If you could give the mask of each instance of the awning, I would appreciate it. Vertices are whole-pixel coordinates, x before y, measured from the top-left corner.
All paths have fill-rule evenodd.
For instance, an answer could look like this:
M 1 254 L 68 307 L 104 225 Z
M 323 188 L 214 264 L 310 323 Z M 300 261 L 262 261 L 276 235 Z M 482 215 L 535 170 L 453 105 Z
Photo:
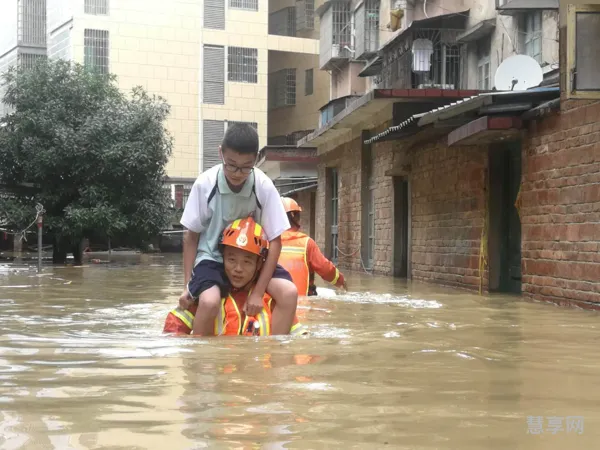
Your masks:
M 495 30 L 496 26 L 496 18 L 481 21 L 474 26 L 462 33 L 457 37 L 457 41 L 463 43 L 475 42 L 491 34 Z
M 299 148 L 293 145 L 267 145 L 260 150 L 259 155 L 259 160 L 281 162 L 299 162 L 316 163 L 318 162 L 317 149 L 313 147 L 309 147 Z
M 351 129 L 356 127 L 368 121 L 375 115 L 391 104 L 405 102 L 418 102 L 431 103 L 435 101 L 446 103 L 454 99 L 468 97 L 480 92 L 473 90 L 445 90 L 437 88 L 429 88 L 425 89 L 375 89 L 359 98 L 334 117 L 330 122 L 298 141 L 298 147 L 317 147 L 335 138 L 347 133 Z
M 372 76 L 377 75 L 382 71 L 383 60 L 382 56 L 377 56 L 367 64 L 358 75 L 360 77 L 368 77 Z
M 412 21 L 409 27 L 402 30 L 400 30 L 381 46 L 380 51 L 381 52 L 387 47 L 395 42 L 400 37 L 409 33 L 413 30 L 420 29 L 456 29 L 454 30 L 464 29 L 471 10 L 467 9 L 466 10 L 459 12 L 440 15 L 424 19 Z
M 371 144 L 379 141 L 388 140 L 391 134 L 401 132 L 396 138 L 400 138 L 420 132 L 422 127 L 431 126 L 438 128 L 455 128 L 463 126 L 478 118 L 480 114 L 490 114 L 520 115 L 542 103 L 558 98 L 560 94 L 560 89 L 556 87 L 536 88 L 524 91 L 489 92 L 467 98 L 430 111 L 422 114 L 416 114 L 397 126 L 391 127 L 366 141 L 365 144 Z M 496 122 L 486 122 L 486 129 L 493 130 L 498 128 Z M 513 125 L 505 128 L 509 130 L 517 127 Z
M 502 15 L 514 15 L 534 10 L 559 10 L 559 0 L 510 0 L 500 6 L 497 6 L 496 10 Z

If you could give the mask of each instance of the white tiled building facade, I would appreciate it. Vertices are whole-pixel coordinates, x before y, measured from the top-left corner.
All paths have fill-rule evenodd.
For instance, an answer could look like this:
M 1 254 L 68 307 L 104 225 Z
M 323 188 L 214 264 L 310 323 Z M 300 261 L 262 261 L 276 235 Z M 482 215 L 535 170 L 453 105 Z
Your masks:
M 295 20 L 300 7 L 314 12 L 314 3 L 294 0 L 285 5 L 283 1 L 251 0 L 79 0 L 4 0 L 10 13 L 1 17 L 0 68 L 13 64 L 16 57 L 7 51 L 16 46 L 16 24 L 17 9 L 32 2 L 46 4 L 47 18 L 45 36 L 41 52 L 51 58 L 67 58 L 117 75 L 120 87 L 126 91 L 139 84 L 151 93 L 164 96 L 172 107 L 167 126 L 175 141 L 173 155 L 166 170 L 173 184 L 189 185 L 201 171 L 218 162 L 217 149 L 229 122 L 248 122 L 257 128 L 261 147 L 267 144 L 267 130 L 269 114 L 268 77 L 270 65 L 280 72 L 281 61 L 294 61 L 294 53 L 303 64 L 301 68 L 288 68 L 298 73 L 287 87 L 276 84 L 282 77 L 274 75 L 272 85 L 274 114 L 270 125 L 277 134 L 286 134 L 296 132 L 293 116 L 303 118 L 311 114 L 318 118 L 315 105 L 325 101 L 329 91 L 314 87 L 311 68 L 318 72 L 318 34 L 298 38 L 299 33 L 282 30 L 272 21 L 281 15 L 271 14 L 271 29 L 273 34 L 269 35 L 270 13 L 291 10 Z M 313 92 L 322 93 L 316 102 Z M 320 84 L 327 79 L 323 77 L 315 81 Z M 304 86 L 310 74 L 310 86 Z M 288 108 L 277 112 L 276 107 Z

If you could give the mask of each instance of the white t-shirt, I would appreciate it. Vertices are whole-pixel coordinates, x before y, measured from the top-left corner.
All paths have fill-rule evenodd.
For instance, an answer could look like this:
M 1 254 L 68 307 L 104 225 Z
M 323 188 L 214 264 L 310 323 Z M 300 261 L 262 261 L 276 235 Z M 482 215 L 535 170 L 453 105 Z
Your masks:
M 263 227 L 269 241 L 278 237 L 286 230 L 291 228 L 279 194 L 272 181 L 264 172 L 257 168 L 250 174 L 241 191 L 236 193 L 231 191 L 223 173 L 222 163 L 200 174 L 193 185 L 180 222 L 183 226 L 192 231 L 200 234 L 195 265 L 202 260 L 207 259 L 222 262 L 222 256 L 218 248 L 219 239 L 225 227 L 234 220 L 251 216 Z M 215 186 L 219 187 L 208 204 L 208 199 Z M 258 207 L 257 200 L 261 207 Z

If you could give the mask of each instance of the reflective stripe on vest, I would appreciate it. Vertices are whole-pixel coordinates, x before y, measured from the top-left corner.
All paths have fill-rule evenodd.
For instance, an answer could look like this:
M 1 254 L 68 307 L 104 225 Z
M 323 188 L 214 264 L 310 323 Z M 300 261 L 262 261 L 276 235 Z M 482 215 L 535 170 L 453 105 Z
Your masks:
M 307 247 L 310 238 L 303 234 L 293 234 L 289 231 L 282 234 L 282 247 L 278 263 L 285 268 L 290 274 L 294 283 L 298 290 L 298 295 L 305 296 L 308 294 L 308 290 L 310 283 L 310 271 L 307 259 Z
M 186 310 L 182 310 L 178 308 L 175 309 L 171 311 L 171 315 L 172 314 L 179 319 L 192 331 L 193 327 L 194 316 L 190 311 Z
M 229 313 L 233 312 L 235 314 L 237 322 L 237 326 L 236 335 L 245 335 L 249 334 L 248 329 L 248 325 L 252 322 L 257 321 L 259 325 L 259 336 L 267 336 L 271 334 L 270 317 L 269 313 L 263 308 L 256 318 L 246 316 L 242 324 L 242 315 L 235 300 L 230 295 L 227 299 L 222 299 L 219 311 L 215 320 L 215 335 L 219 336 L 227 334 L 228 328 L 231 325 L 227 322 L 228 318 L 227 302 L 231 303 L 233 310 Z
M 302 324 L 298 322 L 292 326 L 290 333 L 292 335 L 301 335 L 308 334 L 308 329 Z

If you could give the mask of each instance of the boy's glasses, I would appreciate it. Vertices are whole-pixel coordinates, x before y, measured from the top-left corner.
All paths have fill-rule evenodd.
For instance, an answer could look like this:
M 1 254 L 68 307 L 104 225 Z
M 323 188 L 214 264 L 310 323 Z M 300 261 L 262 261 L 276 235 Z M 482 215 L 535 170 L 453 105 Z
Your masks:
M 251 168 L 245 167 L 239 167 L 235 165 L 226 163 L 223 158 L 222 160 L 224 169 L 228 171 L 228 172 L 235 173 L 239 170 L 242 174 L 250 174 L 254 169 L 254 167 L 249 167 Z

